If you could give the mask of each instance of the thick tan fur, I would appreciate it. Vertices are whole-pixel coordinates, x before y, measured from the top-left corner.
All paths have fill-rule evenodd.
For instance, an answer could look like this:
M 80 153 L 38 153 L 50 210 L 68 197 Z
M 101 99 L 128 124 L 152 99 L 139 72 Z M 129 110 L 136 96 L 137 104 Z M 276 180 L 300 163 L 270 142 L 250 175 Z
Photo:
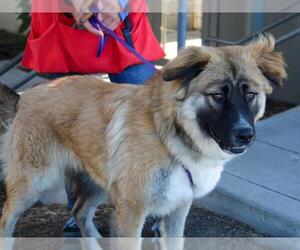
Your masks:
M 190 157 L 200 162 L 204 158 L 208 165 L 221 165 L 230 158 L 218 148 L 210 138 L 200 142 L 194 127 L 186 131 L 192 142 L 195 151 L 177 145 L 178 141 L 174 139 L 175 122 L 180 123 L 185 129 L 191 122 L 185 120 L 188 115 L 183 109 L 183 99 L 187 99 L 193 93 L 200 93 L 216 88 L 217 81 L 233 74 L 227 62 L 231 61 L 239 67 L 238 71 L 244 75 L 258 92 L 264 95 L 272 90 L 269 83 L 263 74 L 267 74 L 280 83 L 286 75 L 282 58 L 277 54 L 273 54 L 272 38 L 268 37 L 244 47 L 211 48 L 207 47 L 186 49 L 144 86 L 120 85 L 107 83 L 90 76 L 76 76 L 59 79 L 34 88 L 23 93 L 18 104 L 18 109 L 10 129 L 4 134 L 3 157 L 5 164 L 7 198 L 0 224 L 3 235 L 11 235 L 18 216 L 62 180 L 66 171 L 87 172 L 91 179 L 106 192 L 116 208 L 114 215 L 114 231 L 116 236 L 140 236 L 143 221 L 148 214 L 159 214 L 165 218 L 167 228 L 169 217 L 179 207 L 185 207 L 178 222 L 183 225 L 193 198 L 190 197 L 165 210 L 157 207 L 151 192 L 153 186 L 161 171 L 179 171 L 177 165 L 173 165 L 174 159 L 184 161 Z M 205 70 L 193 80 L 187 93 L 182 88 L 180 78 L 169 82 L 163 80 L 186 68 L 191 67 L 198 63 L 205 66 Z M 184 229 L 172 232 L 170 228 L 166 236 L 181 237 Z M 204 195 L 214 187 L 219 177 L 219 172 L 210 186 L 199 197 Z M 84 205 L 79 203 L 75 206 L 79 209 Z M 209 154 L 204 152 L 211 145 Z M 189 182 L 183 179 L 187 187 Z M 257 118 L 263 116 L 261 111 Z M 165 185 L 159 181 L 157 185 Z M 264 110 L 264 103 L 260 104 Z M 178 176 L 185 175 L 178 172 Z

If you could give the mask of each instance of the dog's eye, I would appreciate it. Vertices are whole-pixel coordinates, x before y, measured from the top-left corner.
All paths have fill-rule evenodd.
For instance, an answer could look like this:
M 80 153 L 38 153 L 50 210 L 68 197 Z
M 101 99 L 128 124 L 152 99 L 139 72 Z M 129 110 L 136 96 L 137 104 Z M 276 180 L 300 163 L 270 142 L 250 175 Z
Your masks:
M 253 101 L 255 97 L 257 94 L 258 93 L 253 92 L 249 92 L 247 93 L 246 94 L 246 100 L 249 102 Z
M 223 93 L 213 93 L 215 94 L 211 94 L 211 95 L 216 102 L 223 102 L 225 98 L 225 97 Z

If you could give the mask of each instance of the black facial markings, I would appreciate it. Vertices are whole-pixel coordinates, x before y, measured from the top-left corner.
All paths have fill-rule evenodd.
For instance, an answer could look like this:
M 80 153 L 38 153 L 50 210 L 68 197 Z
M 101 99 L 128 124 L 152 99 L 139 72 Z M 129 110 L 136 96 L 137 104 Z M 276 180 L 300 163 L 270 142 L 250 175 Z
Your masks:
M 216 89 L 215 93 L 209 93 L 208 96 L 213 96 L 218 93 L 223 94 L 225 98 L 224 101 L 224 103 L 232 97 L 236 93 L 239 95 L 246 101 L 246 94 L 249 92 L 251 92 L 250 89 L 249 83 L 245 78 L 241 77 L 235 80 L 235 81 L 229 78 L 227 78 L 220 82 L 220 86 L 219 91 L 217 90 Z M 251 91 L 255 94 L 257 92 L 253 91 Z
M 244 91 L 248 89 L 249 88 L 248 81 L 247 80 L 243 78 L 239 78 L 237 82 L 238 86 Z
M 229 98 L 230 94 L 231 93 L 233 88 L 233 85 L 230 81 L 229 83 L 223 86 L 222 89 L 223 92 L 225 96 L 225 98 Z
M 226 101 L 230 96 L 233 90 L 233 83 L 231 79 L 228 78 L 226 79 L 221 82 L 221 86 L 220 91 L 223 95 L 224 93 L 225 100 L 223 101 Z
M 249 81 L 242 77 L 239 77 L 235 80 L 229 78 L 222 80 L 219 84 L 219 89 L 214 91 L 217 93 L 223 93 L 226 99 L 221 103 L 216 102 L 218 101 L 208 102 L 216 105 L 209 105 L 205 112 L 199 112 L 197 119 L 200 127 L 203 128 L 201 121 L 205 121 L 205 125 L 208 129 L 206 130 L 219 145 L 223 150 L 233 152 L 240 152 L 244 151 L 246 147 L 250 145 L 244 144 L 239 140 L 237 135 L 248 129 L 247 133 L 251 133 L 251 128 L 254 134 L 254 119 L 259 109 L 259 104 L 257 100 L 250 102 L 246 101 L 245 96 L 251 89 Z
M 232 79 L 228 78 L 226 78 L 223 82 L 223 87 L 227 86 L 229 92 L 230 91 L 232 90 L 234 85 L 234 81 Z
M 247 102 L 250 109 L 253 113 L 255 116 L 257 113 L 257 111 L 255 111 L 260 109 L 258 108 L 255 109 L 255 105 L 259 105 L 259 104 L 256 99 L 256 102 L 255 99 L 257 95 L 258 97 L 258 93 L 254 90 L 250 88 L 250 86 L 249 82 L 245 78 L 241 78 L 238 83 L 238 87 L 243 98 L 245 102 Z M 248 96 L 252 94 L 253 95 L 252 99 L 249 99 Z
M 230 69 L 232 73 L 233 77 L 233 81 L 236 81 L 238 71 L 237 73 L 237 70 L 235 64 L 233 62 L 229 61 Z

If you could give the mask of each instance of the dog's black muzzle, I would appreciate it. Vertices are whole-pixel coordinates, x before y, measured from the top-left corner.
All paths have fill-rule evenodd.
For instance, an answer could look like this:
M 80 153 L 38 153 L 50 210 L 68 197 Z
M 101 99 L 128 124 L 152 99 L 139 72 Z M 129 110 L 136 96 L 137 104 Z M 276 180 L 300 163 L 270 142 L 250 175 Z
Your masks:
M 211 126 L 207 125 L 208 131 L 212 138 L 216 141 L 223 151 L 225 151 L 234 154 L 239 154 L 244 153 L 247 149 L 253 142 L 255 138 L 255 131 L 254 126 L 253 126 L 249 124 L 245 124 L 241 126 L 235 126 L 231 129 L 226 129 L 225 125 L 220 124 L 217 126 Z

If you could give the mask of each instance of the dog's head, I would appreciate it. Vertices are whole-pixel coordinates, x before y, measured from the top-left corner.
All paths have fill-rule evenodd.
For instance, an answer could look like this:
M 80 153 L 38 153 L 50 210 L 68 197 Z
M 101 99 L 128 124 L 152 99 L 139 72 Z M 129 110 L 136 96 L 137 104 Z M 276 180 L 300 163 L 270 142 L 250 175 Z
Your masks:
M 273 36 L 262 36 L 256 41 L 244 46 L 232 46 L 215 48 L 211 47 L 192 47 L 185 49 L 173 60 L 163 68 L 162 74 L 165 81 L 170 81 L 177 86 L 176 92 L 173 97 L 176 103 L 176 122 L 179 129 L 198 149 L 205 153 L 214 156 L 217 152 L 222 158 L 231 155 L 244 153 L 255 138 L 255 132 L 254 123 L 264 115 L 266 97 L 272 90 L 271 84 L 282 86 L 282 80 L 286 78 L 285 63 L 280 53 L 274 52 L 275 42 Z

